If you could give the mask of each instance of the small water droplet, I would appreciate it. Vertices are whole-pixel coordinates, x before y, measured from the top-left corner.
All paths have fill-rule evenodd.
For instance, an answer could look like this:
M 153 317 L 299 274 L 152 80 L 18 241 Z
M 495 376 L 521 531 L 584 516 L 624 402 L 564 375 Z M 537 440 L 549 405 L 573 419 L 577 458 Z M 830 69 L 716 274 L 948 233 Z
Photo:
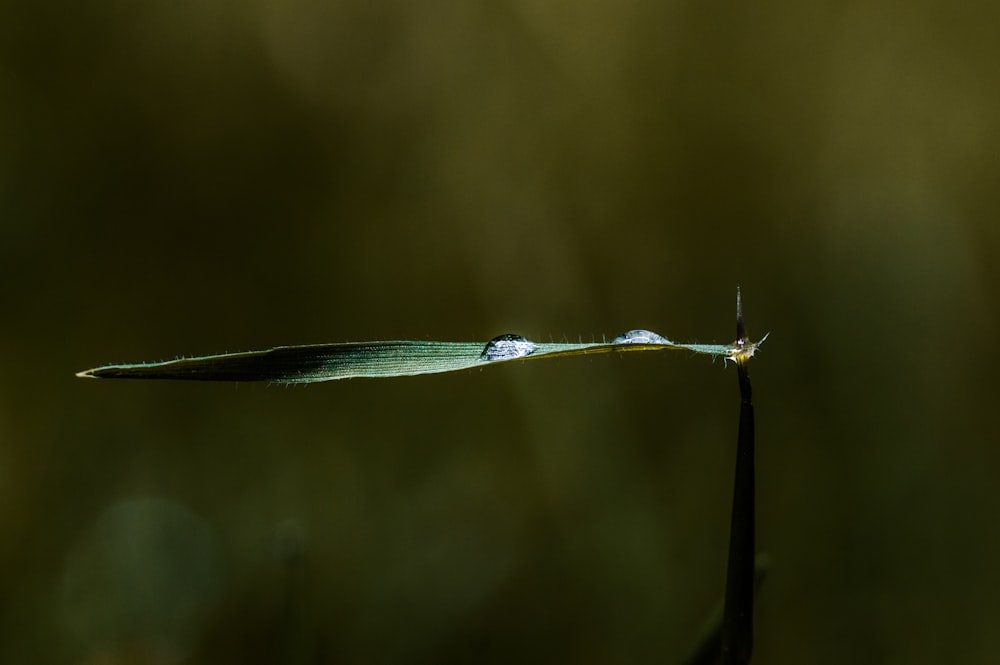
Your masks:
M 513 359 L 528 356 L 537 349 L 537 345 L 522 336 L 514 334 L 505 334 L 494 338 L 487 343 L 481 355 L 482 359 L 492 361 Z
M 648 344 L 652 345 L 663 344 L 673 344 L 670 340 L 654 332 L 640 329 L 631 330 L 620 335 L 613 340 L 612 344 L 618 345 L 629 344 Z

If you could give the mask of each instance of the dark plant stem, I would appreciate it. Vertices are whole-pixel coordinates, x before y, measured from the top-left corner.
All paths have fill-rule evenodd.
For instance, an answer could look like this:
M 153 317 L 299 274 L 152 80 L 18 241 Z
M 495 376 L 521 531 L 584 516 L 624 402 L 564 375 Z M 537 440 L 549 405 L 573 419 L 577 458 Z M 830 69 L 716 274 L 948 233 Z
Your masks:
M 749 663 L 752 649 L 755 539 L 755 481 L 754 458 L 754 412 L 751 397 L 751 387 L 746 365 L 738 364 L 738 370 L 741 399 L 737 453 L 723 622 L 722 665 L 739 664 Z
M 708 621 L 695 647 L 683 662 L 686 665 L 718 665 L 721 661 L 721 650 L 723 626 L 723 602 L 720 602 Z M 770 558 L 765 554 L 758 554 L 755 559 L 755 573 L 754 586 L 755 594 L 759 592 L 762 584 L 770 567 Z
M 724 605 L 721 656 L 722 665 L 743 665 L 750 662 L 752 648 L 755 542 L 755 521 L 754 414 L 751 385 L 746 362 L 736 362 L 741 399 L 727 574 Z M 737 318 L 737 345 L 748 342 L 738 295 Z

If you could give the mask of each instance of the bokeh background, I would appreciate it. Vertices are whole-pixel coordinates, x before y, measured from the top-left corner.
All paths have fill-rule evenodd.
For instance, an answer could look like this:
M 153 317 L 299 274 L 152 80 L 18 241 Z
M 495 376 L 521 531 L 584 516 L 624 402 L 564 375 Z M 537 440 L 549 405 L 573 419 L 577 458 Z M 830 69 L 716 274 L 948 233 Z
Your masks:
M 538 340 L 602 338 L 639 326 L 685 341 L 731 342 L 737 283 L 752 335 L 772 334 L 752 368 L 758 421 L 758 543 L 774 562 L 757 602 L 755 663 L 994 663 L 1000 614 L 1000 501 L 995 352 L 999 336 L 1000 4 L 983 2 L 448 2 L 105 0 L 83 3 L 3 0 L 0 14 L 0 663 L 256 663 L 681 662 L 722 596 L 738 408 L 736 372 L 702 357 L 673 353 L 575 358 L 400 380 L 338 382 L 301 387 L 79 380 L 73 373 L 96 365 L 300 343 L 377 339 L 485 340 L 510 331 Z

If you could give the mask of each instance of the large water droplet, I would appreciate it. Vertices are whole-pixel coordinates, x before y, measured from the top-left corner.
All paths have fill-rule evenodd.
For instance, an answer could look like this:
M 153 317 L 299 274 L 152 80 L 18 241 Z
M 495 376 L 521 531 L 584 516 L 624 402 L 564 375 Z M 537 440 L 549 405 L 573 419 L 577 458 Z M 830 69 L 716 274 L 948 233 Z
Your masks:
M 513 334 L 505 334 L 494 338 L 487 343 L 480 357 L 488 361 L 506 360 L 528 356 L 537 349 L 537 345 L 522 336 Z
M 651 345 L 666 344 L 673 344 L 670 340 L 654 332 L 640 329 L 631 330 L 620 335 L 613 340 L 612 344 L 618 345 L 627 344 L 647 344 Z

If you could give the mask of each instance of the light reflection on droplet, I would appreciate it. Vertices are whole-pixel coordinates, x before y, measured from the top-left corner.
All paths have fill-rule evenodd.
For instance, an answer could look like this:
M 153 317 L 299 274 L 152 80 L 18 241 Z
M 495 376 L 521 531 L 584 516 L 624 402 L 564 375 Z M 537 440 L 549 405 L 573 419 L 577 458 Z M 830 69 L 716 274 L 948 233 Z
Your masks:
M 528 356 L 537 349 L 537 345 L 522 336 L 513 334 L 505 334 L 494 338 L 487 343 L 481 355 L 482 359 L 491 361 L 508 360 Z
M 673 344 L 670 340 L 654 332 L 640 329 L 631 330 L 620 335 L 613 340 L 612 344 L 618 345 L 627 344 L 649 344 L 653 345 L 664 344 Z

